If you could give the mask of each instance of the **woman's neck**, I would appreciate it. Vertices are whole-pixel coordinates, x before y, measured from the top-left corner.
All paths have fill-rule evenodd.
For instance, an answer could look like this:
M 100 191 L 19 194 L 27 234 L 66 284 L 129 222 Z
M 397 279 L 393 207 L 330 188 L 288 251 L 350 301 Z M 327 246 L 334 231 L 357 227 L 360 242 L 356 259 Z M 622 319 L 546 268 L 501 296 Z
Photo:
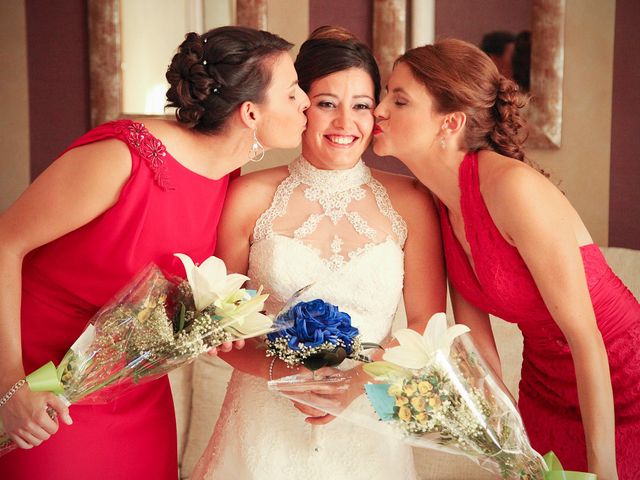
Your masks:
M 230 126 L 223 133 L 211 135 L 195 131 L 170 120 L 162 120 L 154 122 L 162 141 L 170 154 L 185 167 L 207 178 L 216 179 L 221 178 L 245 164 L 248 160 L 252 139 L 250 130 Z
M 444 203 L 449 210 L 459 211 L 460 199 L 459 176 L 459 168 L 467 152 L 461 151 L 453 152 L 440 152 L 433 154 L 413 157 L 410 168 L 414 175 L 439 199 Z

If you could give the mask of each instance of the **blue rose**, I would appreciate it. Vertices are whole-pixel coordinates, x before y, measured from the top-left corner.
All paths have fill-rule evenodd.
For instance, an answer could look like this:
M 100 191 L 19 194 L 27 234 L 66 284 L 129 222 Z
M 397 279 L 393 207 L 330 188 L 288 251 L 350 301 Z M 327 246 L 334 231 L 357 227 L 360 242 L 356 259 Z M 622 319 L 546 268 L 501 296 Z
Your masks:
M 336 306 L 318 299 L 307 302 L 300 302 L 283 314 L 282 321 L 293 324 L 289 328 L 268 335 L 268 339 L 272 341 L 279 337 L 288 337 L 288 344 L 289 348 L 296 351 L 300 349 L 300 343 L 309 349 L 327 342 L 337 346 L 341 341 L 348 354 L 350 354 L 354 338 L 358 335 L 359 330 L 351 325 L 351 317 L 346 313 L 339 310 Z

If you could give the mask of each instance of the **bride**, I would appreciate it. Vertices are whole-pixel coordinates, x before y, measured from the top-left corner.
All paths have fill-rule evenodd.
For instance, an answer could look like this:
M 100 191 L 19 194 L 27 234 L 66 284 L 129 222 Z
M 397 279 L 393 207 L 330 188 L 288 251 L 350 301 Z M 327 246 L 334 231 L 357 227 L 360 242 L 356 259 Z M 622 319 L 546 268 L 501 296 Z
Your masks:
M 226 263 L 230 271 L 248 273 L 253 288 L 262 285 L 270 295 L 266 308 L 274 314 L 299 287 L 315 284 L 300 300 L 322 298 L 350 314 L 364 341 L 381 342 L 389 336 L 393 317 L 403 295 L 409 327 L 422 332 L 431 314 L 445 310 L 445 285 L 441 243 L 436 213 L 431 196 L 410 178 L 368 169 L 360 158 L 370 141 L 374 124 L 373 112 L 380 93 L 379 71 L 370 50 L 344 29 L 322 26 L 303 44 L 295 63 L 301 88 L 310 95 L 307 130 L 303 135 L 302 154 L 292 164 L 247 175 L 232 183 L 220 226 L 217 253 Z M 262 479 L 391 478 L 414 479 L 415 475 L 411 447 L 293 403 L 267 389 L 266 380 L 296 373 L 281 361 L 265 357 L 263 349 L 250 347 L 220 356 L 235 368 L 215 431 L 191 478 L 200 479 Z M 315 433 L 311 435 L 312 423 L 323 423 Z

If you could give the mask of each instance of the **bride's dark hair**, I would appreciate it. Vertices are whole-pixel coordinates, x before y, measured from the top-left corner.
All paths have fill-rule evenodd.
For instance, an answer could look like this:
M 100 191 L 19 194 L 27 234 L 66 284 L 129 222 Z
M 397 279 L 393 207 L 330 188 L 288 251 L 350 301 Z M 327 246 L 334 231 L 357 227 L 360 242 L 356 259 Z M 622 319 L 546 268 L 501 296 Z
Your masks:
M 301 89 L 308 93 L 312 83 L 316 80 L 337 72 L 352 68 L 361 68 L 369 74 L 374 84 L 375 101 L 379 102 L 380 88 L 380 73 L 376 62 L 371 50 L 349 31 L 341 27 L 333 26 L 322 26 L 313 31 L 310 36 L 302 45 L 295 62 L 296 69 Z

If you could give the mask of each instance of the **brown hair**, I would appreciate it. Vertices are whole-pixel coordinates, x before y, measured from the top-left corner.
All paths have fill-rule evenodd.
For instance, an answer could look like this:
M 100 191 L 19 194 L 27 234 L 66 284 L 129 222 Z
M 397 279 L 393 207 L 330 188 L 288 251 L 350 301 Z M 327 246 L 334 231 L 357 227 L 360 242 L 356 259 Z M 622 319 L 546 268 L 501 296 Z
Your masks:
M 351 68 L 359 68 L 368 73 L 374 83 L 374 99 L 378 103 L 380 94 L 380 73 L 376 62 L 371 50 L 349 31 L 341 27 L 333 26 L 323 26 L 316 29 L 302 45 L 295 62 L 295 67 L 298 75 L 300 88 L 308 93 L 312 83 L 317 80 L 331 74 Z
M 486 149 L 520 160 L 525 159 L 523 133 L 527 124 L 518 111 L 528 103 L 528 96 L 522 94 L 514 82 L 500 75 L 495 65 L 487 55 L 474 45 L 460 40 L 449 39 L 409 50 L 398 59 L 395 63 L 404 63 L 410 68 L 416 79 L 423 83 L 434 99 L 436 109 L 440 113 L 464 112 L 467 118 L 465 133 L 465 147 L 471 151 Z
M 187 34 L 167 70 L 166 77 L 170 85 L 166 95 L 168 100 L 167 107 L 176 107 L 176 119 L 190 128 L 206 133 L 216 133 L 222 130 L 227 120 L 235 109 L 245 101 L 261 102 L 271 80 L 271 61 L 275 55 L 290 50 L 292 44 L 278 36 L 265 31 L 260 31 L 244 27 L 226 26 L 211 30 L 201 35 L 193 32 Z

